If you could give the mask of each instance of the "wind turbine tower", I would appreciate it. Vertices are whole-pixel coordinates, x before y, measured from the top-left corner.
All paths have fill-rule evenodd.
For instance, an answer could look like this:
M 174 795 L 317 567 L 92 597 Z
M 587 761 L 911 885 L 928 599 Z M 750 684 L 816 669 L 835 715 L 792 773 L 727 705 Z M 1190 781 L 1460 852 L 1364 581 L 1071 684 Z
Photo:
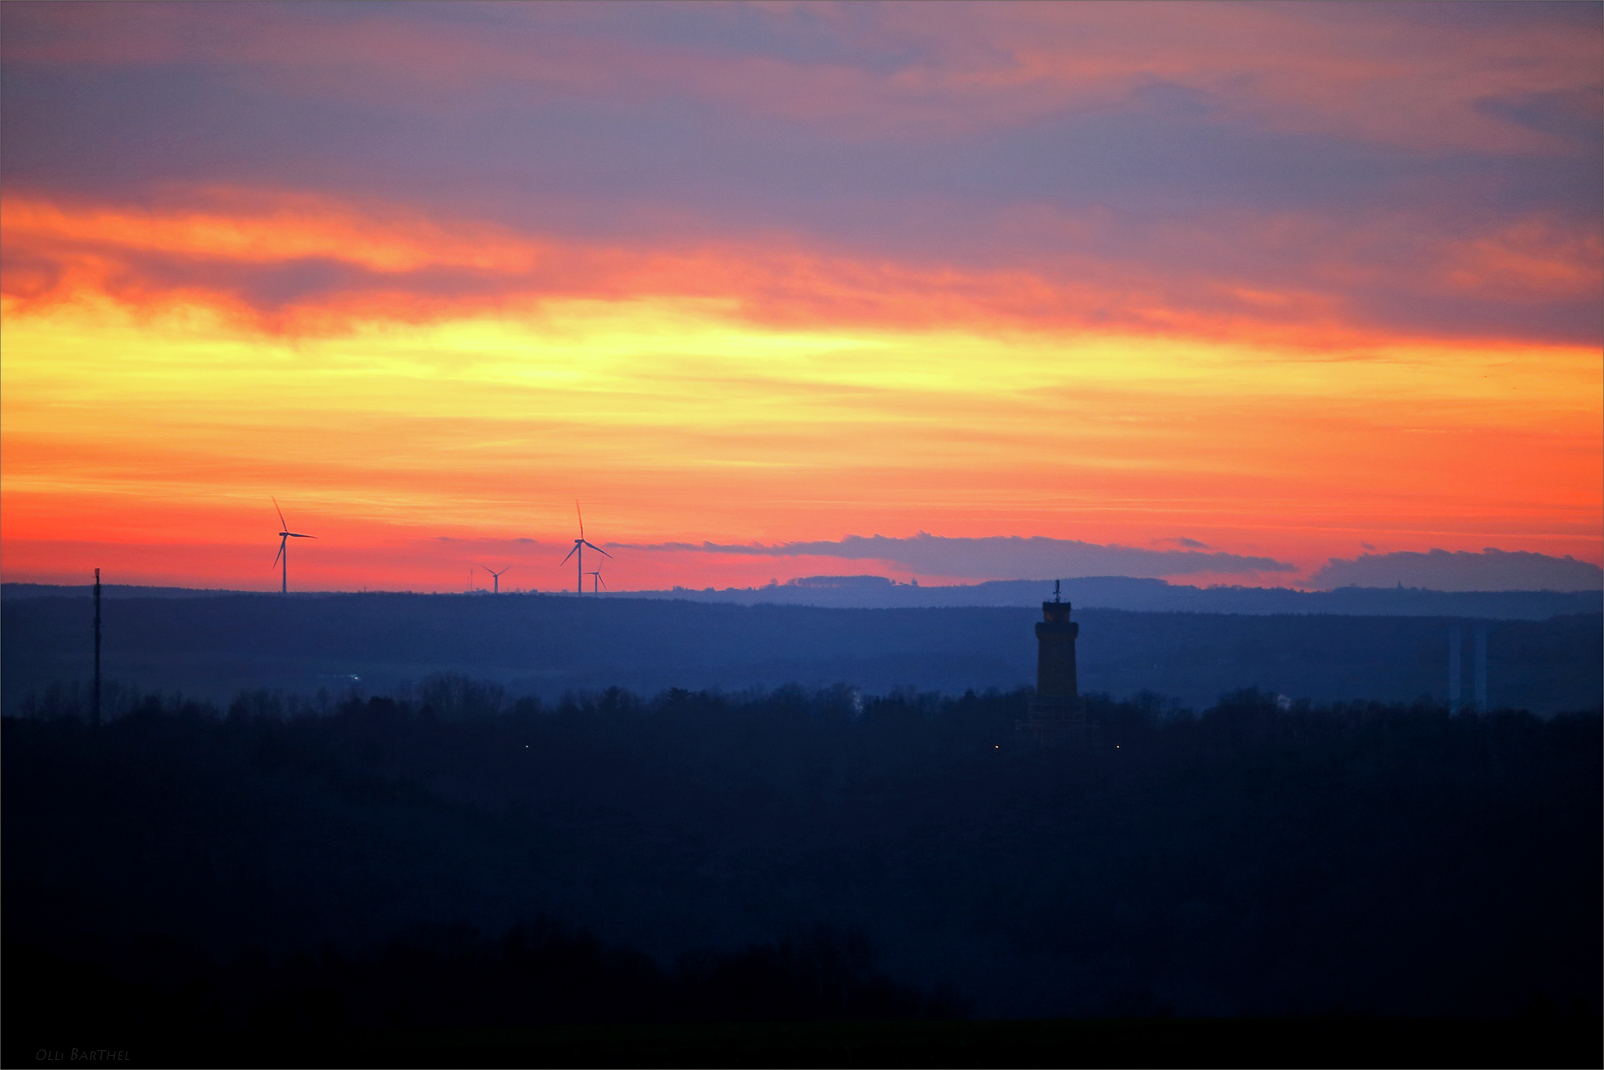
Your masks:
M 479 566 L 492 575 L 493 579 L 493 593 L 499 594 L 499 576 L 513 566 L 507 566 L 498 572 L 490 569 L 486 566 Z
M 313 536 L 289 531 L 281 509 L 273 497 L 275 509 L 278 513 L 281 523 L 281 530 L 279 534 L 281 538 L 281 545 L 273 563 L 280 564 L 282 558 L 281 593 L 287 594 L 287 541 L 288 537 L 309 538 L 317 538 Z
M 576 563 L 576 593 L 583 595 L 583 548 L 587 546 L 606 557 L 612 556 L 585 540 L 582 516 L 582 512 L 576 500 L 576 513 L 578 517 L 580 532 L 580 536 L 574 540 L 574 546 L 560 564 L 566 563 L 569 558 L 578 554 L 578 559 Z

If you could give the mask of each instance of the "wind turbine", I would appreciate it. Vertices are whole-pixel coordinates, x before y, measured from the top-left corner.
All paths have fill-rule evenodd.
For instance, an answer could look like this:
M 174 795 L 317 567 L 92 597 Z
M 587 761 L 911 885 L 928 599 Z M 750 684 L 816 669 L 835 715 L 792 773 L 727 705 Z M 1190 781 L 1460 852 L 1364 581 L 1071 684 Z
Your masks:
M 498 572 L 490 569 L 486 566 L 479 566 L 491 574 L 493 578 L 494 589 L 493 593 L 499 594 L 499 576 L 513 566 L 507 566 Z
M 598 582 L 603 587 L 608 586 L 600 578 L 600 571 L 597 570 L 584 573 L 593 576 L 593 594 L 598 593 L 596 586 Z
M 576 500 L 576 513 L 578 517 L 581 536 L 574 540 L 574 546 L 560 564 L 566 563 L 568 559 L 578 553 L 576 581 L 577 581 L 577 593 L 583 594 L 583 548 L 587 546 L 604 556 L 611 557 L 605 551 L 589 543 L 584 537 L 582 512 Z
M 275 558 L 274 564 L 279 564 L 282 557 L 281 593 L 287 594 L 287 541 L 288 537 L 317 538 L 314 536 L 287 531 L 287 523 L 284 519 L 281 509 L 273 497 L 275 509 L 278 513 L 281 523 L 281 530 L 279 534 L 281 538 L 281 543 L 278 553 Z

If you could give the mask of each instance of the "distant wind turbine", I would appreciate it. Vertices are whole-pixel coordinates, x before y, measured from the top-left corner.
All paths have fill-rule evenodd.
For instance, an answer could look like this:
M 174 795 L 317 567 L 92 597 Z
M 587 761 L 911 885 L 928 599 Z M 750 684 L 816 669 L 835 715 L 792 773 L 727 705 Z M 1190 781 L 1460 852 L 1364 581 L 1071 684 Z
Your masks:
M 599 570 L 595 570 L 587 573 L 593 577 L 593 594 L 598 592 L 596 586 L 599 583 L 601 587 L 606 587 L 605 581 L 601 579 L 601 574 Z
M 278 553 L 275 558 L 274 564 L 280 564 L 282 558 L 281 593 L 287 594 L 287 541 L 288 537 L 309 538 L 317 538 L 313 536 L 289 531 L 281 509 L 273 497 L 273 502 L 281 522 L 281 530 L 279 534 L 281 538 L 281 543 Z
M 513 566 L 507 566 L 498 572 L 490 569 L 486 566 L 479 566 L 492 575 L 494 588 L 493 593 L 499 594 L 499 576 Z
M 576 500 L 576 513 L 578 517 L 581 535 L 574 540 L 574 546 L 559 564 L 563 564 L 577 553 L 579 555 L 576 565 L 577 594 L 583 594 L 583 548 L 587 546 L 604 556 L 612 556 L 585 540 L 582 516 L 582 512 Z

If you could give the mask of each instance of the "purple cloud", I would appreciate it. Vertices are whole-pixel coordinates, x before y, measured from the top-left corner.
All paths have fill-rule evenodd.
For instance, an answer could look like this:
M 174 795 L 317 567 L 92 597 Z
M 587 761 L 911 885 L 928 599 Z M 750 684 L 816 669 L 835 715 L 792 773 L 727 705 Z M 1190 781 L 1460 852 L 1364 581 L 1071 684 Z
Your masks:
M 1327 589 L 1342 587 L 1413 587 L 1447 591 L 1548 590 L 1565 591 L 1604 589 L 1604 571 L 1597 565 L 1568 556 L 1556 557 L 1539 553 L 1488 548 L 1480 553 L 1434 549 L 1424 552 L 1366 553 L 1352 559 L 1334 558 L 1310 577 L 1310 584 Z
M 1294 572 L 1297 566 L 1271 558 L 1191 550 L 1153 550 L 1043 537 L 1002 536 L 978 538 L 950 538 L 921 533 L 911 538 L 847 536 L 838 541 L 793 542 L 770 545 L 701 543 L 608 544 L 640 551 L 684 551 L 784 557 L 817 556 L 890 562 L 917 573 L 938 576 L 1003 579 L 1063 578 L 1110 575 L 1151 578 L 1203 573 L 1253 575 L 1263 572 Z
M 1003 269 L 1097 292 L 1085 320 L 1139 326 L 1150 308 L 1225 322 L 1310 322 L 1376 331 L 1597 343 L 1600 336 L 1599 257 L 1604 166 L 1597 73 L 1604 48 L 1591 5 L 1481 5 L 1474 12 L 1427 5 L 1184 5 L 1162 9 L 1116 5 L 883 5 L 760 8 L 731 5 L 1 5 L 0 165 L 8 191 L 157 208 L 219 186 L 305 193 L 342 202 L 404 204 L 438 220 L 471 219 L 561 240 L 666 248 L 772 239 L 845 261 L 954 268 L 956 278 Z M 265 304 L 369 285 L 359 273 L 303 264 L 287 275 L 236 284 Z M 417 290 L 521 283 L 420 274 L 392 281 Z

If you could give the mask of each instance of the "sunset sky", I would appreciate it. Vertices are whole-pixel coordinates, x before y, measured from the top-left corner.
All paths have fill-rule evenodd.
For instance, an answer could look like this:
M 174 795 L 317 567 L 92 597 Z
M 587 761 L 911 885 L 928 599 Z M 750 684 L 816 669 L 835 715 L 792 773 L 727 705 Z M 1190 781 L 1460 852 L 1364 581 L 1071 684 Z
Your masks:
M 291 589 L 463 590 L 474 566 L 510 567 L 503 589 L 571 586 L 576 498 L 612 589 L 757 585 L 807 574 L 867 572 L 930 583 L 1119 572 L 1190 582 L 1305 586 L 1328 560 L 1440 548 L 1604 559 L 1604 21 L 1599 4 L 412 4 L 32 3 L 0 4 L 0 577 L 78 584 L 98 565 L 112 582 L 276 590 L 277 497 L 292 527 Z

